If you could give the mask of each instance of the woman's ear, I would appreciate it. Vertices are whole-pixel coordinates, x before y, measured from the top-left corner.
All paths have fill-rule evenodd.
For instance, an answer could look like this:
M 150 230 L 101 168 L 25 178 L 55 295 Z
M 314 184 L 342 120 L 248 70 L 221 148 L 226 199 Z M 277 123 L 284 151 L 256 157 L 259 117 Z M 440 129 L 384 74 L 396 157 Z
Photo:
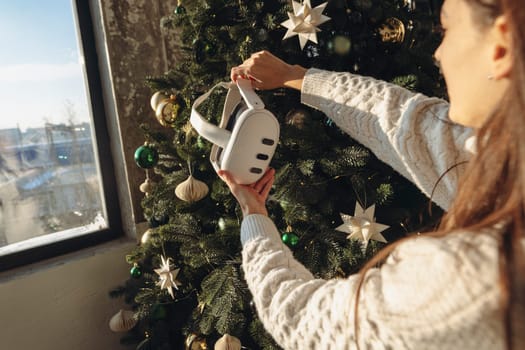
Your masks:
M 496 18 L 493 24 L 491 31 L 492 31 L 491 35 L 493 39 L 492 60 L 492 69 L 491 74 L 495 80 L 509 76 L 512 70 L 513 62 L 513 44 L 508 21 L 506 15 L 501 15 Z

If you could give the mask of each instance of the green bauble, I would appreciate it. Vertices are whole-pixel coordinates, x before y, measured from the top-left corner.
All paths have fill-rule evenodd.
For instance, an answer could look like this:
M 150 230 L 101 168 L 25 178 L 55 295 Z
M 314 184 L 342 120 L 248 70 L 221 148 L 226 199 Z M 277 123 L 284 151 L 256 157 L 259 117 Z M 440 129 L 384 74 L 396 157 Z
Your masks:
M 142 168 L 147 169 L 151 168 L 157 164 L 158 160 L 158 154 L 157 150 L 147 145 L 142 145 L 136 149 L 134 156 L 135 161 L 138 166 Z
M 287 232 L 282 235 L 282 241 L 286 244 L 290 246 L 295 246 L 298 244 L 299 238 L 295 233 L 291 232 Z
M 141 277 L 142 273 L 140 266 L 138 264 L 134 264 L 134 265 L 130 270 L 130 274 L 133 278 L 137 278 Z
M 180 5 L 176 7 L 174 11 L 176 15 L 177 14 L 185 14 L 186 12 L 186 10 L 184 6 Z

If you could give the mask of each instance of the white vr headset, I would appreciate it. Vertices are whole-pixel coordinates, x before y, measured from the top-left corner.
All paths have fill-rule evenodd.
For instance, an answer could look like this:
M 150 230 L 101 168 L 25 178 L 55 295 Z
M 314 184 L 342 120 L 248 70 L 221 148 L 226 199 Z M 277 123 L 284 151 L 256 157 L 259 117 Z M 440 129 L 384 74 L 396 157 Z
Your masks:
M 230 172 L 236 181 L 241 184 L 251 184 L 260 179 L 265 172 L 274 154 L 279 138 L 279 123 L 272 113 L 265 109 L 262 101 L 252 89 L 251 81 L 244 79 L 239 79 L 236 83 L 219 83 L 203 95 L 196 99 L 192 107 L 190 121 L 192 125 L 200 135 L 214 144 L 211 151 L 210 160 L 216 171 L 223 170 Z M 219 127 L 206 121 L 196 109 L 204 101 L 208 98 L 213 90 L 219 86 L 228 89 Z

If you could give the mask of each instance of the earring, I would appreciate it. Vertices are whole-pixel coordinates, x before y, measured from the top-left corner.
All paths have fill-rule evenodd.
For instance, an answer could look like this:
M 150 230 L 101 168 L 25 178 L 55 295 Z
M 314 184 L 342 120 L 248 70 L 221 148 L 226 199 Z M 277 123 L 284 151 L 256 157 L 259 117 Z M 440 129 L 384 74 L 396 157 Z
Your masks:
M 494 76 L 492 75 L 488 75 L 487 78 L 489 80 L 494 80 Z

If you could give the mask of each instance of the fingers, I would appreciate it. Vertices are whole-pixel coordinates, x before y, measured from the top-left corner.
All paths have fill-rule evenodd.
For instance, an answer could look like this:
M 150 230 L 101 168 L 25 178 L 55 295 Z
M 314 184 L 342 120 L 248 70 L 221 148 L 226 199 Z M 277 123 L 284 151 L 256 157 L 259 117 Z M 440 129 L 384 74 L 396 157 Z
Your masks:
M 237 79 L 241 78 L 245 78 L 246 80 L 247 74 L 247 68 L 242 65 L 239 66 L 235 67 L 234 66 L 231 70 L 230 77 L 233 82 L 237 82 Z
M 241 65 L 232 68 L 230 73 L 230 77 L 235 83 L 237 79 L 241 78 L 245 79 L 249 79 L 253 81 L 258 81 L 258 80 L 254 75 L 254 68 L 252 65 L 248 64 L 246 62 Z
M 236 186 L 238 186 L 238 185 L 233 179 L 233 178 L 229 172 L 223 170 L 219 170 L 218 173 L 219 177 L 225 182 L 232 192 L 235 192 Z
M 240 78 L 248 79 L 252 80 L 252 85 L 256 88 L 260 86 L 261 80 L 257 79 L 257 74 L 255 70 L 258 69 L 259 65 L 264 65 L 267 60 L 274 56 L 267 51 L 260 51 L 255 53 L 254 53 L 240 65 L 232 68 L 230 73 L 230 77 L 233 82 L 237 82 L 237 79 Z
M 257 182 L 253 184 L 253 187 L 256 192 L 261 193 L 266 185 L 269 181 L 273 181 L 273 176 L 274 178 L 275 171 L 273 168 L 269 168 L 265 173 Z
M 265 203 L 273 184 L 275 171 L 273 169 L 269 169 L 259 181 L 251 185 L 242 185 L 238 184 L 230 173 L 226 171 L 220 170 L 217 172 L 220 177 L 228 186 L 233 195 L 237 200 L 242 210 L 244 216 L 252 214 L 257 214 L 268 215 Z
M 260 190 L 260 194 L 265 201 L 268 196 L 270 191 L 271 191 L 274 181 L 275 177 L 273 176 L 271 176 L 269 180 L 264 185 L 261 191 Z
M 263 176 L 256 182 L 250 185 L 239 185 L 228 171 L 220 170 L 218 172 L 219 177 L 225 182 L 230 189 L 233 194 L 237 196 L 243 189 L 247 190 L 252 193 L 259 196 L 265 200 L 269 194 L 273 185 L 274 181 L 275 169 L 269 168 Z

